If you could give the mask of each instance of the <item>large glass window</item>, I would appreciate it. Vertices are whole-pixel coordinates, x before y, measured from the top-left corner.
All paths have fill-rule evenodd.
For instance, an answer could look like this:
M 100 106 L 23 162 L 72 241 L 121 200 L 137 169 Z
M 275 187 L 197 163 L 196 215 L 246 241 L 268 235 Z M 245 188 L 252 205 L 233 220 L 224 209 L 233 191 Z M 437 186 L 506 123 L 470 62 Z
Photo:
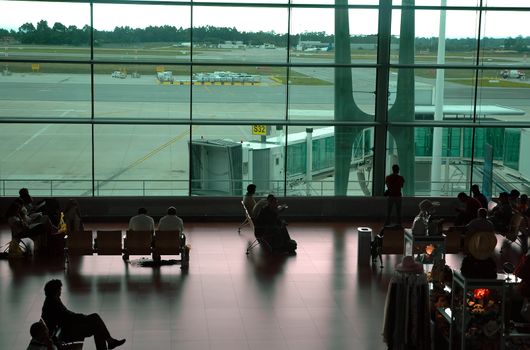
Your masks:
M 36 63 L 15 63 L 20 68 L 12 68 L 13 64 L 7 62 L 5 66 L 9 72 L 0 77 L 0 118 L 21 118 L 44 119 L 51 118 L 56 119 L 91 118 L 91 101 L 90 66 L 86 64 L 62 64 L 43 62 Z
M 371 195 L 372 182 L 371 184 L 373 152 L 373 128 L 364 128 L 348 129 L 331 126 L 319 127 L 290 127 L 287 137 L 287 195 L 296 196 L 333 196 L 335 192 L 335 182 L 340 180 L 348 195 L 365 196 Z M 336 172 L 337 166 L 346 169 L 347 174 L 343 175 Z M 338 149 L 342 150 L 341 156 L 336 155 Z
M 191 44 L 191 12 L 189 6 L 110 4 L 95 4 L 93 20 L 94 30 L 94 57 L 100 60 L 121 61 L 134 63 L 143 61 L 156 62 L 168 62 L 181 61 L 186 62 L 190 60 Z
M 255 120 L 260 121 L 268 119 L 285 119 L 286 109 L 286 100 L 285 96 L 286 86 L 286 68 L 278 67 L 231 67 L 201 66 L 194 68 L 192 94 L 193 101 L 192 118 L 213 120 L 218 119 Z
M 397 163 L 400 167 L 400 174 L 405 178 L 404 195 L 409 196 L 444 196 L 455 197 L 460 192 L 465 192 L 469 190 L 471 175 L 472 156 L 471 152 L 473 139 L 472 129 L 462 128 L 418 127 L 391 127 L 388 134 L 387 161 L 387 173 L 391 172 L 391 166 Z
M 280 126 L 255 124 L 253 125 L 221 126 L 197 126 L 193 131 L 193 136 L 190 142 L 191 164 L 191 189 L 192 195 L 206 195 L 215 196 L 240 195 L 250 183 L 256 184 L 258 193 L 272 193 L 283 196 L 285 179 L 285 130 Z
M 192 38 L 195 48 L 193 58 L 195 62 L 258 62 L 265 63 L 275 62 L 285 63 L 287 59 L 287 46 L 288 12 L 286 8 L 232 7 L 222 7 L 196 6 L 193 11 L 193 27 Z
M 2 124 L 1 128 L 0 157 L 0 192 L 4 195 L 18 195 L 18 188 L 27 187 L 36 195 L 77 196 L 90 195 L 92 190 L 92 168 L 91 129 L 90 125 L 62 124 Z
M 155 196 L 188 195 L 189 164 L 188 149 L 187 143 L 190 133 L 190 128 L 186 126 L 148 125 L 96 125 L 94 132 L 95 149 L 94 153 L 95 183 L 95 194 L 99 196 Z
M 167 119 L 190 119 L 190 70 L 188 66 L 172 65 L 137 65 L 105 64 L 93 66 L 97 73 L 94 77 L 94 118 L 100 118 L 119 119 L 130 118 L 146 120 Z
M 363 196 L 383 194 L 383 169 L 371 164 L 384 164 L 388 173 L 393 163 L 399 163 L 407 182 L 404 194 L 453 196 L 476 182 L 490 181 L 493 194 L 511 186 L 525 193 L 522 183 L 530 181 L 530 163 L 524 153 L 530 146 L 530 96 L 529 29 L 525 22 L 530 12 L 529 0 L 444 0 L 393 0 L 390 11 L 381 12 L 378 0 L 169 1 L 84 3 L 80 2 L 0 1 L 0 192 L 9 195 L 26 184 L 38 195 L 58 194 L 86 196 L 241 195 L 250 182 L 258 184 L 258 192 L 297 196 Z

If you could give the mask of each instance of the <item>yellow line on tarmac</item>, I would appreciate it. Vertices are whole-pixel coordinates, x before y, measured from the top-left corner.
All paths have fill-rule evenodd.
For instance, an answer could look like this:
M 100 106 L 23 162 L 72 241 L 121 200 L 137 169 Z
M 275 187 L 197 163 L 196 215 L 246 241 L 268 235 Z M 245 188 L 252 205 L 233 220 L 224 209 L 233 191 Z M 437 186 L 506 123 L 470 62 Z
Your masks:
M 190 133 L 189 129 L 187 130 L 180 133 L 180 134 L 154 149 L 145 155 L 141 158 L 137 160 L 133 163 L 126 167 L 123 171 L 124 172 L 129 170 L 139 165 L 150 158 L 163 150 L 174 143 L 178 141 L 179 141 Z M 199 126 L 192 126 L 193 130 Z

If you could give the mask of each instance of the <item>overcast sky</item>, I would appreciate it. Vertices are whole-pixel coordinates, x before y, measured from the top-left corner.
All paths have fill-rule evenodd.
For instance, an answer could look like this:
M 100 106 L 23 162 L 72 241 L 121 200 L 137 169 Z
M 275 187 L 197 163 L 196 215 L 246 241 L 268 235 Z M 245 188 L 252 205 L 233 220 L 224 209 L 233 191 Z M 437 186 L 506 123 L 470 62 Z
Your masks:
M 185 28 L 190 27 L 190 6 L 171 6 L 94 4 L 94 27 L 99 30 L 112 30 L 117 26 L 129 26 L 135 28 L 143 28 L 150 26 L 170 25 Z M 284 8 L 246 8 L 208 7 L 194 6 L 194 26 L 211 25 L 221 27 L 235 27 L 241 31 L 274 31 L 278 33 L 287 33 L 288 11 Z M 0 28 L 16 29 L 26 22 L 36 23 L 43 19 L 47 20 L 50 27 L 56 22 L 81 27 L 89 23 L 89 4 L 71 3 L 39 3 L 12 1 L 0 1 Z M 530 36 L 530 12 L 488 11 L 483 18 L 484 35 L 490 37 L 501 37 Z M 331 35 L 334 31 L 334 11 L 330 9 L 307 9 L 294 8 L 291 13 L 291 33 L 296 34 L 308 31 L 324 31 Z M 447 38 L 476 37 L 478 18 L 477 12 L 473 11 L 454 10 L 447 13 Z M 360 10 L 350 10 L 350 34 L 356 35 L 377 33 L 377 10 L 366 9 Z M 439 11 L 431 10 L 417 10 L 416 15 L 416 37 L 438 37 Z M 530 6 L 530 0 L 489 0 L 489 5 L 498 5 L 504 3 L 509 5 Z M 399 10 L 393 11 L 392 34 L 399 35 Z M 430 5 L 440 5 L 439 0 L 416 0 L 417 4 Z M 459 5 L 474 5 L 478 0 L 458 0 Z M 375 3 L 375 0 L 364 0 L 366 4 Z M 455 4 L 456 0 L 448 0 L 448 5 Z M 268 0 L 266 2 L 280 2 L 285 0 Z M 321 3 L 329 0 L 317 0 Z

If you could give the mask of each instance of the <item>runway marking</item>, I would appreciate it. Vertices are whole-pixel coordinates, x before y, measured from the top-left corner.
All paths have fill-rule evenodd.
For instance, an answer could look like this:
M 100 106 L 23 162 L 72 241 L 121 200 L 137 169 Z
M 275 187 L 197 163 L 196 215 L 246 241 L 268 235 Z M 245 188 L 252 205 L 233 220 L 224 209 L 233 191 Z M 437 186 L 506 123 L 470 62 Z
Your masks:
M 115 174 L 108 178 L 102 181 L 98 181 L 96 191 L 105 185 L 126 172 L 141 164 L 153 156 L 157 154 L 174 143 L 181 140 L 181 139 L 190 134 L 190 130 L 187 129 L 168 141 L 161 145 L 157 147 L 145 155 L 135 161 Z M 91 194 L 92 192 L 91 190 L 82 194 L 82 196 Z M 192 131 L 201 126 L 192 125 Z
M 19 151 L 35 139 L 52 126 L 52 124 L 48 124 L 33 135 L 20 145 L 13 151 L 7 156 L 4 159 L 5 162 L 8 159 L 14 154 Z M 62 113 L 61 113 L 60 117 L 64 117 L 65 116 L 69 113 L 74 111 L 76 110 L 70 109 L 66 110 Z

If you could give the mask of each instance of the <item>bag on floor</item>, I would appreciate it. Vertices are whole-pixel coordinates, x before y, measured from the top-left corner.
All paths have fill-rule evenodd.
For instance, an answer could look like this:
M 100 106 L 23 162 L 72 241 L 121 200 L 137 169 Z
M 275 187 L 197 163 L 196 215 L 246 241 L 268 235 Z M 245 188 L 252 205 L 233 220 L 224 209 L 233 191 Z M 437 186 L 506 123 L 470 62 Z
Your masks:
M 7 249 L 8 256 L 6 256 L 10 259 L 18 258 L 22 258 L 26 257 L 27 249 L 26 245 L 21 241 L 17 240 L 12 240 L 9 244 L 8 251 Z

